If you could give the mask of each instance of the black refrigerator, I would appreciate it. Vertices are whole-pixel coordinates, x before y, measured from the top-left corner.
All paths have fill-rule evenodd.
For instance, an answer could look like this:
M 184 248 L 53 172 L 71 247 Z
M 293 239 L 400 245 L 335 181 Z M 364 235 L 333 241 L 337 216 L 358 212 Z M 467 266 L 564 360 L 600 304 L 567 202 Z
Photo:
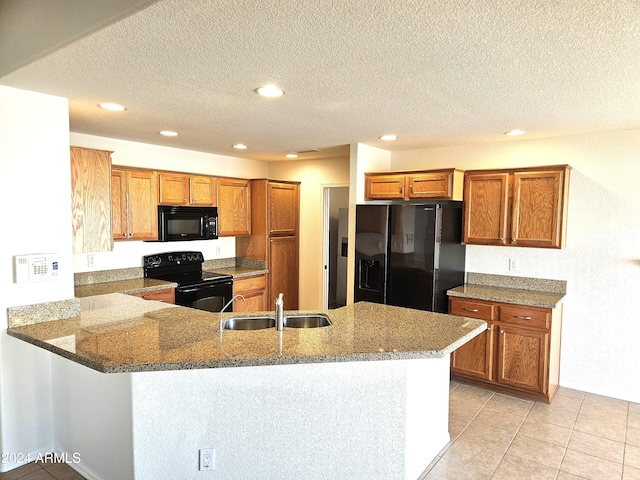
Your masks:
M 465 266 L 465 246 L 461 244 L 462 236 L 462 201 L 441 202 L 414 204 L 356 205 L 356 232 L 355 247 L 356 253 L 355 286 L 354 301 L 368 301 L 444 313 L 448 311 L 447 289 L 464 284 Z

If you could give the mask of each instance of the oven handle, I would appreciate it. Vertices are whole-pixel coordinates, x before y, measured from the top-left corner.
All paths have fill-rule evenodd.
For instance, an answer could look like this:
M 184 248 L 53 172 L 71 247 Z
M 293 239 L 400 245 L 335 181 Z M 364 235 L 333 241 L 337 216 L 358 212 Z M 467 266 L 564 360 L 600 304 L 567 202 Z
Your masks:
M 194 287 L 196 288 L 178 288 L 177 290 L 182 293 L 189 293 L 194 292 L 200 289 L 199 287 Z

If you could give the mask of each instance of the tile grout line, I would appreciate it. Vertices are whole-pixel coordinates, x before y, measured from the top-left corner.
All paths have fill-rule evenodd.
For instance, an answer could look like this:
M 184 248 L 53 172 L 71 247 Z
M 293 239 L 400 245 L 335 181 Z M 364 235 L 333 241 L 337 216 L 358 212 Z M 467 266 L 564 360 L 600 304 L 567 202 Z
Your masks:
M 490 477 L 488 478 L 492 479 L 495 474 L 498 468 L 504 459 L 506 455 L 507 452 L 513 443 L 517 435 L 521 429 L 529 415 L 534 406 L 537 402 L 535 400 L 534 402 L 524 418 L 520 424 L 513 437 L 507 446 L 503 455 L 498 463 L 491 473 Z

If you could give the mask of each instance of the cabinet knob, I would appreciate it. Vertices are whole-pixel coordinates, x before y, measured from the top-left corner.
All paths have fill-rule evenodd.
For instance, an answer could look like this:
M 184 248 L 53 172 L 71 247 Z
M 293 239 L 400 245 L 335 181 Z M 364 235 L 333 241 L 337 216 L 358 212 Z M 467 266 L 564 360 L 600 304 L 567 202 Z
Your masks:
M 124 238 L 128 237 L 128 234 L 127 233 L 123 233 L 123 237 L 126 237 Z
M 403 188 L 403 186 L 401 185 L 399 185 L 399 191 L 402 192 Z
M 129 236 L 130 237 L 134 237 L 134 233 L 130 233 Z
M 410 183 L 409 187 L 412 192 L 413 190 L 413 185 L 411 184 Z
M 504 242 L 504 237 L 499 237 L 499 241 Z
M 499 332 L 500 334 L 504 334 L 504 330 L 500 329 Z
M 186 197 L 185 199 L 184 197 L 183 200 L 186 204 L 187 201 Z
M 514 238 L 513 239 L 512 237 L 511 242 L 513 245 L 516 241 L 516 239 Z

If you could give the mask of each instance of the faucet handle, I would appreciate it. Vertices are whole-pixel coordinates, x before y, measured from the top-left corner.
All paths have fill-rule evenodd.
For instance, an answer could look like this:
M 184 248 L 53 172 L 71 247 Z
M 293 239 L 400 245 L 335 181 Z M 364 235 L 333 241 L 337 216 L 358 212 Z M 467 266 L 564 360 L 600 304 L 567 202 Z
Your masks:
M 279 306 L 283 306 L 284 302 L 283 301 L 283 293 L 279 293 L 279 294 L 274 303 Z

